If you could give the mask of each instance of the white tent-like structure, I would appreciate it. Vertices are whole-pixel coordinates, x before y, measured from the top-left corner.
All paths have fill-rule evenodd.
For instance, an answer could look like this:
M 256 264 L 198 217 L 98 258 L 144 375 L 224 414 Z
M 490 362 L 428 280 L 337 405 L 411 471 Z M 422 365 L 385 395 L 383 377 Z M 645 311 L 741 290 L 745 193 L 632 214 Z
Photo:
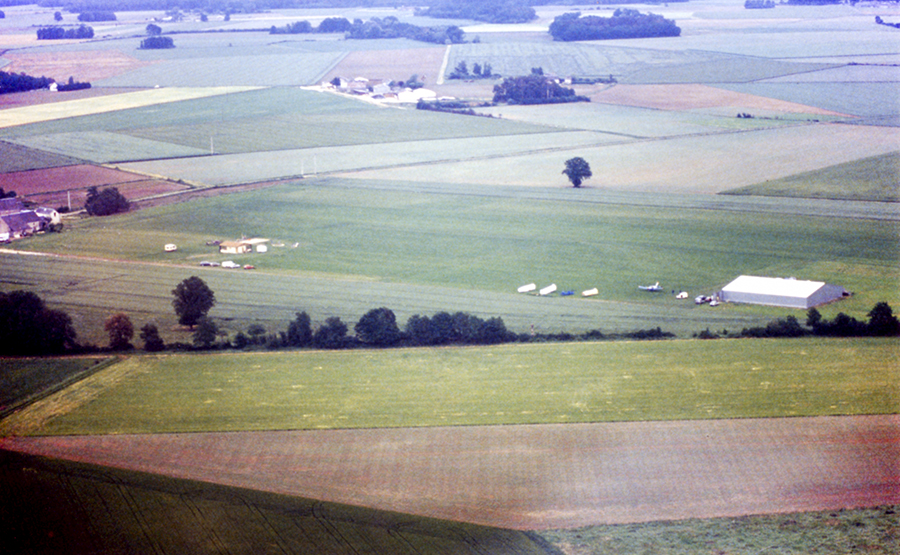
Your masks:
M 806 309 L 837 300 L 849 294 L 843 287 L 818 281 L 799 280 L 792 278 L 780 278 L 764 277 L 741 275 L 723 288 L 719 293 L 719 300 L 727 302 L 744 303 Z

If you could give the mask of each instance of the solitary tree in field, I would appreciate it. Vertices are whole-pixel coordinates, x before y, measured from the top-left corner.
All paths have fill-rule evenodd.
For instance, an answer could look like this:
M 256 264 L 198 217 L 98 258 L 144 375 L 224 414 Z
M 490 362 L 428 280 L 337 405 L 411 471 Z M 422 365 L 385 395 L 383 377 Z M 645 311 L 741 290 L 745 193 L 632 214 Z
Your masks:
M 155 36 L 161 35 L 162 31 L 161 27 L 152 23 L 151 23 L 146 26 L 146 31 L 148 35 Z
M 216 300 L 213 292 L 202 279 L 195 275 L 182 281 L 172 292 L 174 296 L 173 305 L 180 324 L 189 326 L 193 328 L 201 318 L 205 317 L 208 312 L 215 304 Z
M 105 323 L 105 329 L 109 336 L 110 344 L 110 348 L 114 350 L 121 350 L 133 348 L 130 341 L 134 335 L 134 328 L 132 323 L 127 315 L 123 313 L 116 313 L 109 317 Z
M 576 157 L 565 161 L 565 168 L 562 173 L 568 176 L 569 179 L 575 188 L 579 188 L 584 180 L 591 177 L 592 173 L 589 165 L 587 161 L 580 157 Z

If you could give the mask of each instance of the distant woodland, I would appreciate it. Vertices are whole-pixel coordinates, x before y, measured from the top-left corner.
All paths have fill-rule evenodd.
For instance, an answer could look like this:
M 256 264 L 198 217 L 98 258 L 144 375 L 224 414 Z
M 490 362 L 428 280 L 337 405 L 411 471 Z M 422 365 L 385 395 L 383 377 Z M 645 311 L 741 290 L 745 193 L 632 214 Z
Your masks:
M 681 30 L 673 21 L 656 14 L 643 14 L 634 9 L 620 8 L 614 12 L 612 17 L 608 18 L 596 16 L 581 16 L 580 12 L 568 13 L 556 17 L 549 27 L 549 31 L 555 41 L 599 40 L 656 37 L 672 37 L 679 36 Z

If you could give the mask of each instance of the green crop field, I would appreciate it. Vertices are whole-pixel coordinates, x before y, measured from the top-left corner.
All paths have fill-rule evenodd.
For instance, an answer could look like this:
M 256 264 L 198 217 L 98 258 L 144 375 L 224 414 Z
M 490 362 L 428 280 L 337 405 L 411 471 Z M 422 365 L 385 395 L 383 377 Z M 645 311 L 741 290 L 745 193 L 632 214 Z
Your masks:
M 462 310 L 504 318 L 510 328 L 523 333 L 533 324 L 541 331 L 582 331 L 598 328 L 608 332 L 660 327 L 685 337 L 707 328 L 737 330 L 786 314 L 803 312 L 748 306 L 699 307 L 666 294 L 652 295 L 638 291 L 638 285 L 660 281 L 667 290 L 710 293 L 740 274 L 789 275 L 838 283 L 856 293 L 854 297 L 821 310 L 828 317 L 841 310 L 861 319 L 878 300 L 898 305 L 896 221 L 795 215 L 787 219 L 778 206 L 760 214 L 750 199 L 727 210 L 710 210 L 703 204 L 635 205 L 620 201 L 607 204 L 604 193 L 566 190 L 527 197 L 531 191 L 513 188 L 418 191 L 413 188 L 383 189 L 380 184 L 328 179 L 309 186 L 304 182 L 144 210 L 108 218 L 71 221 L 65 232 L 36 237 L 29 242 L 30 249 L 59 254 L 77 253 L 111 260 L 104 264 L 79 259 L 2 256 L 0 260 L 16 278 L 0 283 L 5 291 L 28 284 L 85 320 L 84 336 L 103 343 L 99 321 L 118 309 L 161 323 L 173 322 L 170 290 L 193 272 L 208 281 L 220 300 L 212 316 L 238 320 L 224 325 L 243 330 L 250 321 L 261 321 L 272 330 L 283 329 L 296 311 L 305 310 L 319 320 L 335 315 L 352 322 L 371 307 L 388 306 L 404 321 L 412 314 Z M 196 267 L 201 260 L 230 260 L 205 243 L 212 239 L 232 239 L 242 235 L 265 237 L 285 246 L 237 258 L 259 269 L 248 273 Z M 518 286 L 529 282 L 557 283 L 561 290 L 601 289 L 595 299 L 538 298 L 514 293 Z M 180 246 L 176 253 L 163 253 L 162 245 L 172 242 Z M 143 284 L 140 295 L 134 295 L 135 282 Z M 131 266 L 113 259 L 143 263 Z
M 663 420 L 897 413 L 900 408 L 900 351 L 893 340 L 794 340 L 771 340 L 581 343 L 438 349 L 404 349 L 376 351 L 183 355 L 132 357 L 112 367 L 118 377 L 110 380 L 101 372 L 64 392 L 69 410 L 61 413 L 53 396 L 4 422 L 4 431 L 45 435 L 311 429 Z M 109 383 L 95 395 L 94 381 Z M 81 405 L 78 400 L 81 390 L 90 396 Z M 42 427 L 32 428 L 31 422 L 46 422 Z
M 760 195 L 782 197 L 822 198 L 884 202 L 900 202 L 900 184 L 897 179 L 900 174 L 900 152 L 895 152 L 883 156 L 867 158 L 814 171 L 788 177 L 734 190 L 726 193 L 738 195 Z

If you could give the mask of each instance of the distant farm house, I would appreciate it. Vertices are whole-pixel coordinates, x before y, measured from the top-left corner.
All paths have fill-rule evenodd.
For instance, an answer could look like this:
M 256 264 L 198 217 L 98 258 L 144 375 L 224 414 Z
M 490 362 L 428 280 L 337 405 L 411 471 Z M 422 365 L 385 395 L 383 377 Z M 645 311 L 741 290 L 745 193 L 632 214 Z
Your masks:
M 779 278 L 750 276 L 742 275 L 724 287 L 719 294 L 720 301 L 806 309 L 841 299 L 849 294 L 843 287 L 818 281 L 799 280 L 792 278 Z
M 265 243 L 269 242 L 269 239 L 255 238 L 250 239 L 243 239 L 236 241 L 222 241 L 219 245 L 219 252 L 222 254 L 244 254 L 252 252 L 255 246 L 258 252 L 266 252 L 267 249 Z
M 35 210 L 25 208 L 24 204 L 17 198 L 0 199 L 0 242 L 24 237 L 48 230 L 51 225 L 59 224 L 60 219 L 59 215 L 55 210 L 44 208 L 39 208 Z

